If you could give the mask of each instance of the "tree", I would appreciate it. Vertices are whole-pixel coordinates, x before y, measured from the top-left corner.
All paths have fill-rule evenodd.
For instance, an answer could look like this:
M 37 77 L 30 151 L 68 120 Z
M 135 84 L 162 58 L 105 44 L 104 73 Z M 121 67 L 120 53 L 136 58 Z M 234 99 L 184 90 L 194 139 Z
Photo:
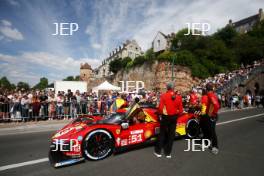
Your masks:
M 12 83 L 11 82 L 11 87 L 10 85 L 11 90 L 15 90 L 16 89 L 16 85 Z
M 139 56 L 135 58 L 133 62 L 133 66 L 140 65 L 144 64 L 146 60 L 147 59 L 143 56 Z
M 253 37 L 263 38 L 262 39 L 264 38 L 264 21 L 260 21 L 262 22 L 256 24 L 255 26 L 254 24 L 252 31 L 249 31 L 248 34 L 249 35 Z
M 217 39 L 224 41 L 227 46 L 231 46 L 233 42 L 234 39 L 236 39 L 234 38 L 238 36 L 238 34 L 234 28 L 231 26 L 229 25 L 217 31 L 213 36 Z
M 18 82 L 16 87 L 20 90 L 25 90 L 26 91 L 30 89 L 30 87 L 28 83 L 24 82 Z
M 74 76 L 69 76 L 64 79 L 62 80 L 65 81 L 75 81 L 75 80 Z
M 73 77 L 75 76 L 68 76 L 62 80 L 65 81 L 80 81 L 80 77 L 78 74 L 77 76 Z
M 132 61 L 133 60 L 129 57 L 125 57 L 125 58 L 121 60 L 122 67 L 125 68 L 126 68 L 128 63 Z
M 160 61 L 165 61 L 172 62 L 172 59 L 175 55 L 175 53 L 171 51 L 165 51 L 161 53 L 157 56 L 157 59 Z
M 40 77 L 40 82 L 34 86 L 34 89 L 38 89 L 42 90 L 46 88 L 47 88 L 48 84 L 48 79 L 44 77 L 42 77 L 41 79 Z
M 152 61 L 155 59 L 156 55 L 153 50 L 153 48 L 148 49 L 145 53 L 145 56 L 146 60 L 151 62 Z
M 188 33 L 188 29 L 186 28 L 183 29 L 178 31 L 174 38 L 173 37 L 172 42 L 171 49 L 185 50 L 189 50 L 191 51 L 198 47 L 198 45 L 197 40 L 205 36 L 194 35 L 188 34 L 190 35 L 184 35 Z M 178 43 L 181 42 L 181 46 L 179 48 Z M 201 33 L 197 31 L 196 31 L 196 33 Z
M 196 58 L 195 57 L 191 52 L 187 50 L 182 50 L 184 51 L 179 51 L 177 54 L 176 60 L 173 62 L 176 64 L 184 66 L 190 66 L 194 65 L 198 63 Z
M 236 38 L 234 42 L 234 47 L 235 53 L 239 59 L 240 64 L 241 63 L 248 64 L 252 64 L 255 60 L 259 60 L 264 57 L 264 39 L 250 36 L 248 35 L 241 35 Z
M 80 75 L 76 75 L 78 76 L 75 76 L 75 81 L 80 81 Z
M 12 85 L 11 84 L 7 78 L 7 76 L 6 78 L 5 76 L 1 78 L 0 81 L 0 87 L 3 89 L 11 90 L 12 89 Z
M 115 74 L 120 70 L 121 70 L 123 66 L 122 59 L 118 58 L 120 59 L 116 59 L 110 62 L 109 66 L 109 70 Z
M 48 88 L 54 88 L 54 83 L 52 83 L 48 85 Z
M 192 76 L 198 77 L 200 78 L 204 78 L 202 79 L 209 77 L 210 75 L 208 72 L 207 68 L 203 65 L 199 63 L 192 65 L 191 68 L 192 72 Z

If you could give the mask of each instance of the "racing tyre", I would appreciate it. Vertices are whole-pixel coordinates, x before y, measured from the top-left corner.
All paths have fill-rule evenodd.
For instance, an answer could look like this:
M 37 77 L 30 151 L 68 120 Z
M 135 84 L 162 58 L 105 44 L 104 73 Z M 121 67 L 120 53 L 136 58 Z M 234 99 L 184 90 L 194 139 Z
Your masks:
M 190 119 L 187 123 L 186 130 L 186 134 L 189 138 L 193 139 L 191 138 L 195 138 L 199 136 L 200 132 L 200 126 L 197 120 L 195 119 Z
M 111 155 L 113 151 L 114 145 L 114 140 L 112 136 L 108 131 L 100 129 L 99 129 L 89 133 L 84 139 L 82 149 L 83 155 L 86 159 L 93 160 L 101 160 Z

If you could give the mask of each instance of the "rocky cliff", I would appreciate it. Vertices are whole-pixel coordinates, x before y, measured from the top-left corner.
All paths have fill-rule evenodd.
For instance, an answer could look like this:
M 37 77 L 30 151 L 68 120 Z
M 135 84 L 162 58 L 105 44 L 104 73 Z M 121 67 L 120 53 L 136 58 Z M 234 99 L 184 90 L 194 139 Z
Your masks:
M 166 84 L 172 80 L 172 65 L 168 62 L 157 62 L 156 60 L 156 62 L 152 64 L 146 63 L 140 66 L 135 67 L 128 70 L 121 70 L 109 81 L 116 85 L 120 85 L 119 81 L 143 81 L 145 84 L 145 88 L 148 90 L 155 90 L 164 91 L 166 88 Z M 174 67 L 173 82 L 175 83 L 176 89 L 182 92 L 189 91 L 193 86 L 199 84 L 200 80 L 191 76 L 191 71 L 189 68 L 175 65 Z

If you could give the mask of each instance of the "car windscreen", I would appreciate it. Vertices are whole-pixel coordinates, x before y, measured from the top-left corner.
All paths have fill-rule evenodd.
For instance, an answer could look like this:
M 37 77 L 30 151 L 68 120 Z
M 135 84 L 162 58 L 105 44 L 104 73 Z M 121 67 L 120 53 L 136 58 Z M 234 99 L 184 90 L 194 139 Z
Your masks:
M 101 120 L 101 123 L 114 124 L 120 124 L 123 119 L 125 118 L 125 114 L 123 113 L 112 113 L 114 114 L 110 114 L 110 115 L 105 117 L 105 119 Z

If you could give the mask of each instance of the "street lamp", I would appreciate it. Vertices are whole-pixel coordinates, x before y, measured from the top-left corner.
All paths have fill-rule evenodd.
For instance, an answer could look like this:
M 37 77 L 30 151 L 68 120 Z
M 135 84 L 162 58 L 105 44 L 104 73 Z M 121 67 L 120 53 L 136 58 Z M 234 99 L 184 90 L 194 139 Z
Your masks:
M 179 50 L 179 49 L 181 45 L 181 41 L 179 39 L 177 43 L 177 47 L 176 49 L 173 45 L 172 50 L 173 51 L 175 52 L 175 55 L 173 55 L 172 60 L 172 76 L 171 77 L 173 82 L 174 78 L 173 76 L 174 74 L 174 64 L 176 57 L 177 59 L 177 55 L 176 51 Z

